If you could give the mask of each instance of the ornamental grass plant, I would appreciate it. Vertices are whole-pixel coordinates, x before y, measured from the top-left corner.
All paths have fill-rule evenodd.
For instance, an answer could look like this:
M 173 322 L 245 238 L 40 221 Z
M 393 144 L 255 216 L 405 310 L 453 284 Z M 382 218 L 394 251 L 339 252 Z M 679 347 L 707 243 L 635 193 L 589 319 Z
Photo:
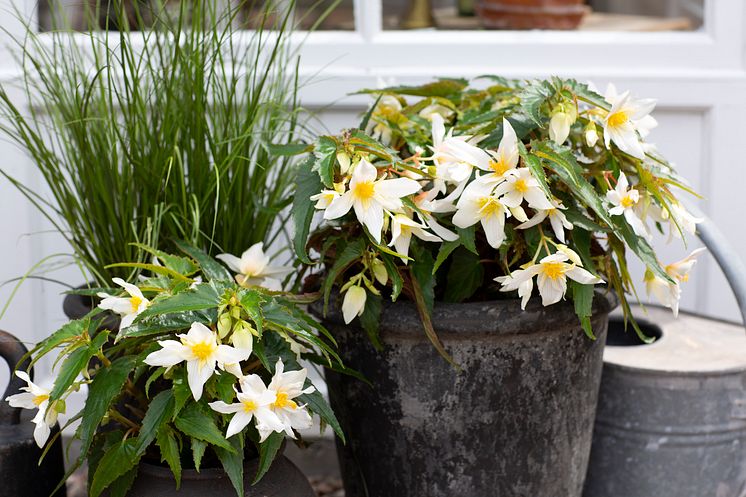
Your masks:
M 259 241 L 271 245 L 288 237 L 283 221 L 292 197 L 292 158 L 280 154 L 277 145 L 298 141 L 304 122 L 297 98 L 298 85 L 297 55 L 290 44 L 294 2 L 274 2 L 198 0 L 194 2 L 148 2 L 147 13 L 149 29 L 139 32 L 126 19 L 141 16 L 137 2 L 106 2 L 117 31 L 107 29 L 76 34 L 63 30 L 37 34 L 30 26 L 25 37 L 15 40 L 21 76 L 11 85 L 0 88 L 0 132 L 26 152 L 44 182 L 42 192 L 14 177 L 0 163 L 0 172 L 29 199 L 69 243 L 92 283 L 107 287 L 112 277 L 128 278 L 144 267 L 111 267 L 124 261 L 146 262 L 147 256 L 134 242 L 173 251 L 173 240 L 184 239 L 214 255 L 220 252 L 237 253 Z M 96 8 L 87 14 L 93 19 L 101 18 Z M 241 20 L 244 12 L 253 12 L 251 19 Z M 243 30 L 247 22 L 254 29 Z
M 449 78 L 420 86 L 404 86 L 367 91 L 377 99 L 359 127 L 319 138 L 298 176 L 295 203 L 296 251 L 303 262 L 320 264 L 325 307 L 334 286 L 342 295 L 343 318 L 348 324 L 357 318 L 375 344 L 380 345 L 378 326 L 385 299 L 394 301 L 402 296 L 416 303 L 425 331 L 438 350 L 447 357 L 429 317 L 436 301 L 486 301 L 518 294 L 523 309 L 530 298 L 541 298 L 544 307 L 570 298 L 585 332 L 594 337 L 590 322 L 595 287 L 618 293 L 625 316 L 642 338 L 648 341 L 630 314 L 629 297 L 638 295 L 628 269 L 627 255 L 631 252 L 647 266 L 644 281 L 647 291 L 677 313 L 679 295 L 699 252 L 673 264 L 660 261 L 650 243 L 655 229 L 676 239 L 695 232 L 697 220 L 683 206 L 678 195 L 695 193 L 645 138 L 657 123 L 650 114 L 656 101 L 618 92 L 611 85 L 603 97 L 583 83 L 560 79 L 521 81 L 489 76 L 473 82 Z M 315 210 L 323 213 L 323 221 L 309 234 Z

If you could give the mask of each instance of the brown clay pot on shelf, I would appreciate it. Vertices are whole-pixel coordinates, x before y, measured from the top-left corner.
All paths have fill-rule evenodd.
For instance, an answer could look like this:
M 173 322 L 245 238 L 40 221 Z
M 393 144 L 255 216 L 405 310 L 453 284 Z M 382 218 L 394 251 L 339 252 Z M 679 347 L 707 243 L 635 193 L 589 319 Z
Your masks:
M 484 27 L 492 29 L 512 29 L 516 30 L 539 29 L 571 30 L 577 28 L 586 12 L 585 0 L 478 0 L 476 4 L 476 13 L 480 18 Z

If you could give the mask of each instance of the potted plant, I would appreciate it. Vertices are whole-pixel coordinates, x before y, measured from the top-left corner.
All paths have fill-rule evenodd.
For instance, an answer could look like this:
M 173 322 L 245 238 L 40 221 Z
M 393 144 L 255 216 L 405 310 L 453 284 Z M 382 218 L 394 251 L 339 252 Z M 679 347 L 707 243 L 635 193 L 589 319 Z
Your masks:
M 656 123 L 650 114 L 656 102 L 618 93 L 612 86 L 604 97 L 574 80 L 518 81 L 490 76 L 471 84 L 467 80 L 445 79 L 414 87 L 404 86 L 368 91 L 378 98 L 358 128 L 319 138 L 298 175 L 295 202 L 296 251 L 303 262 L 319 264 L 323 271 L 306 280 L 307 287 L 320 287 L 324 300 L 313 308 L 337 340 L 344 363 L 364 375 L 373 387 L 332 373 L 328 375 L 330 399 L 349 441 L 339 448 L 346 489 L 353 495 L 503 496 L 546 495 L 580 496 L 587 463 L 600 376 L 608 312 L 619 302 L 630 325 L 646 339 L 629 312 L 628 295 L 636 295 L 626 260 L 630 250 L 646 264 L 645 286 L 669 308 L 677 305 L 681 284 L 694 263 L 663 266 L 650 245 L 652 226 L 677 236 L 694 231 L 697 220 L 685 210 L 673 191 L 692 191 L 644 138 Z M 322 222 L 310 232 L 315 211 L 323 213 Z
M 246 275 L 246 268 L 263 265 L 266 274 L 272 271 L 265 258 L 256 249 L 239 260 L 244 272 L 233 278 L 226 268 L 199 249 L 177 242 L 184 255 L 173 255 L 144 246 L 140 247 L 160 261 L 158 268 L 135 284 L 116 279 L 122 290 L 114 295 L 103 295 L 103 302 L 86 316 L 69 322 L 31 350 L 32 363 L 47 355 L 56 354 L 59 367 L 51 390 L 33 384 L 22 370 L 15 373 L 28 382 L 25 392 L 6 399 L 14 406 L 39 410 L 34 418 L 36 442 L 44 446 L 58 414 L 65 411 L 65 398 L 85 385 L 89 393 L 84 409 L 67 423 L 80 422 L 74 436 L 81 443 L 81 455 L 69 469 L 68 475 L 86 461 L 89 469 L 89 495 L 133 496 L 234 495 L 313 496 L 310 485 L 297 468 L 281 456 L 286 437 L 300 438 L 299 431 L 312 427 L 312 414 L 343 436 L 335 416 L 298 362 L 302 359 L 344 370 L 328 332 L 298 306 L 309 297 L 267 290 Z M 107 310 L 123 316 L 117 330 L 101 326 Z M 231 266 L 237 259 L 227 254 L 222 257 Z
M 44 195 L 0 166 L 0 173 L 38 208 L 71 246 L 72 256 L 84 272 L 80 281 L 97 288 L 109 287 L 113 277 L 131 280 L 150 263 L 149 255 L 131 241 L 174 252 L 173 240 L 187 240 L 212 255 L 238 252 L 258 242 L 283 247 L 283 223 L 292 194 L 293 158 L 286 155 L 282 145 L 296 141 L 303 122 L 297 99 L 296 51 L 291 45 L 293 2 L 264 2 L 260 9 L 245 1 L 147 2 L 147 8 L 135 1 L 106 2 L 117 31 L 106 30 L 78 35 L 63 30 L 38 34 L 32 28 L 16 41 L 20 78 L 0 88 L 0 133 L 27 152 L 49 195 Z M 72 317 L 81 317 L 94 303 L 77 296 L 65 304 Z M 148 30 L 140 31 L 128 24 L 124 12 L 149 19 Z M 143 263 L 137 267 L 112 265 L 126 260 Z M 86 12 L 97 20 L 96 8 Z M 242 22 L 244 12 L 250 12 L 252 17 Z M 255 29 L 244 30 L 246 22 Z

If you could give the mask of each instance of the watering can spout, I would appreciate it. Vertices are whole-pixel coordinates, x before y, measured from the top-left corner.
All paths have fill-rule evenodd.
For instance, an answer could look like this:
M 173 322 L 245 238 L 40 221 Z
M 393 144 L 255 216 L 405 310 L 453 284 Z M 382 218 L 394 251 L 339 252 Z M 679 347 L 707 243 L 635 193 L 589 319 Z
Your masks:
M 697 235 L 714 257 L 729 284 L 737 302 L 744 326 L 746 326 L 746 266 L 736 251 L 719 228 L 696 206 L 687 203 L 686 208 L 694 215 L 703 220 L 697 226 Z

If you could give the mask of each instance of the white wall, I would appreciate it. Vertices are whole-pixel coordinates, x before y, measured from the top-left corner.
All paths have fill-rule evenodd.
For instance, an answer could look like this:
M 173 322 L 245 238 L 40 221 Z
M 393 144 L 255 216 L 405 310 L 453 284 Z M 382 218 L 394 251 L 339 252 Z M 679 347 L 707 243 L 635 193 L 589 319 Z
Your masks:
M 746 78 L 744 50 L 745 9 L 742 0 L 707 1 L 704 30 L 693 33 L 631 33 L 383 32 L 379 29 L 380 11 L 375 0 L 358 0 L 358 31 L 350 33 L 318 33 L 311 36 L 305 48 L 303 70 L 308 75 L 320 73 L 304 90 L 304 104 L 320 111 L 321 122 L 331 132 L 356 124 L 368 99 L 344 95 L 362 87 L 375 87 L 382 78 L 388 83 L 418 83 L 438 75 L 473 76 L 490 72 L 513 77 L 533 77 L 553 74 L 595 81 L 601 89 L 609 80 L 642 96 L 658 98 L 660 103 L 655 115 L 661 123 L 651 138 L 668 158 L 674 161 L 707 200 L 701 204 L 746 258 L 746 178 L 743 148 L 746 137 Z M 47 229 L 39 216 L 4 179 L 0 179 L 0 282 L 23 274 L 43 256 L 66 250 L 57 237 L 49 234 L 27 235 Z M 25 284 L 6 315 L 0 321 L 0 326 L 32 342 L 64 323 L 58 286 L 36 281 Z M 704 259 L 686 288 L 682 308 L 726 319 L 739 319 L 735 303 L 712 259 Z M 11 146 L 0 140 L 0 166 L 32 182 L 36 181 L 32 164 Z M 19 33 L 19 28 L 5 11 L 12 0 L 0 0 L 0 27 Z M 13 72 L 8 54 L 0 49 L 0 82 L 7 83 Z M 672 260 L 685 252 L 663 247 L 664 260 Z M 75 285 L 83 281 L 72 269 L 61 276 Z M 0 287 L 0 306 L 8 299 L 12 285 Z M 0 34 L 0 46 L 6 44 L 5 34 Z

